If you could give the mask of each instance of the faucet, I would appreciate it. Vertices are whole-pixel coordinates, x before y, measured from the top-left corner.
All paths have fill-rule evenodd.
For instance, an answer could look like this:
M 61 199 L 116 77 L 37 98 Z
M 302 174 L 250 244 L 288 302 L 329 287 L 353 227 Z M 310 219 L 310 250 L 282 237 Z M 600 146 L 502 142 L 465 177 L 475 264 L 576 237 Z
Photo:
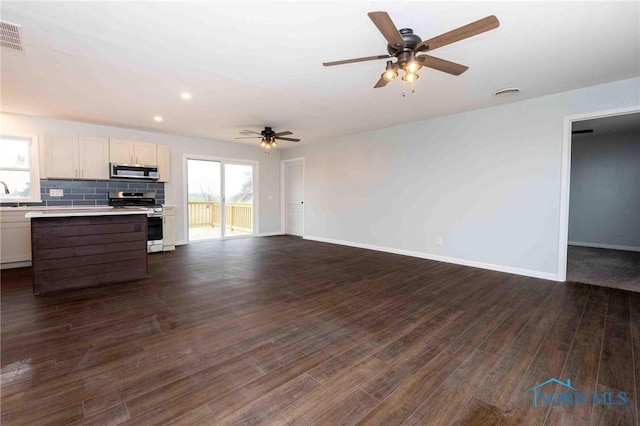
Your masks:
M 6 194 L 10 194 L 10 192 L 8 187 L 5 182 L 0 181 L 0 185 L 1 183 L 4 187 L 4 193 Z

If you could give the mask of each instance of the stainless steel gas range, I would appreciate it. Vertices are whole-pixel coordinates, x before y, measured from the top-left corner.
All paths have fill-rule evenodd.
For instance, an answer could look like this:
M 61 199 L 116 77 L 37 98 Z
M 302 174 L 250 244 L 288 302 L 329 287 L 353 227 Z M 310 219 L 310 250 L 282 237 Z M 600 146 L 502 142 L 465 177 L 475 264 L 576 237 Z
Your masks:
M 118 192 L 109 192 L 109 205 L 115 208 L 143 208 L 147 209 L 148 234 L 147 249 L 148 254 L 163 251 L 163 210 L 162 205 L 157 204 L 156 199 L 155 192 L 151 191 L 137 192 L 129 192 L 122 191 Z

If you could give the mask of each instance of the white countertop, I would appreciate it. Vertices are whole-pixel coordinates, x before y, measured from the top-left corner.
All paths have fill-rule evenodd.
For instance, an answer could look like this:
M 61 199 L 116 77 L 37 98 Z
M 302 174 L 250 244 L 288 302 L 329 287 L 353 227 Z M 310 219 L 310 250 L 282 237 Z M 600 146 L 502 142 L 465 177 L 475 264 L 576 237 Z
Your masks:
M 30 206 L 8 207 L 2 206 L 4 207 L 0 207 L 0 213 L 9 212 L 24 212 L 35 211 L 71 209 L 85 209 L 108 208 L 112 207 L 104 206 L 97 207 L 95 206 L 57 206 L 53 207 L 41 206 Z
M 95 216 L 127 215 L 138 214 L 147 214 L 150 210 L 142 207 L 138 208 L 124 208 L 102 207 L 94 207 L 92 208 L 50 208 L 38 210 L 32 210 L 25 214 L 25 218 L 38 218 L 61 217 Z

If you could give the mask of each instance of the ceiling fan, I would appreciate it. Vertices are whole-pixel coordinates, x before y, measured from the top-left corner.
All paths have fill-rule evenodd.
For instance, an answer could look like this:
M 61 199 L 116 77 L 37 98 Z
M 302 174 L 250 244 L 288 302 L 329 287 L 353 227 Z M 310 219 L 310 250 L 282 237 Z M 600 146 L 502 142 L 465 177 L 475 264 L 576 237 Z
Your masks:
M 265 148 L 265 151 L 267 151 L 271 148 L 277 146 L 276 140 L 279 140 L 293 142 L 299 142 L 301 139 L 282 137 L 284 136 L 294 134 L 290 131 L 285 131 L 276 133 L 271 127 L 265 127 L 265 129 L 260 132 L 258 132 L 247 130 L 242 130 L 240 133 L 244 135 L 258 135 L 256 136 L 247 136 L 235 138 L 233 139 L 238 139 L 261 138 L 261 146 Z
M 392 59 L 387 61 L 386 68 L 374 88 L 384 87 L 391 81 L 398 76 L 398 71 L 404 71 L 402 78 L 404 82 L 412 84 L 419 78 L 417 71 L 424 66 L 454 75 L 460 75 L 469 68 L 466 66 L 425 54 L 419 56 L 418 53 L 428 52 L 447 45 L 485 32 L 499 27 L 499 19 L 492 15 L 432 38 L 424 41 L 409 28 L 397 29 L 386 11 L 368 12 L 369 17 L 388 42 L 387 49 L 388 54 L 349 59 L 323 63 L 324 66 L 329 66 L 383 59 L 396 58 L 396 63 Z

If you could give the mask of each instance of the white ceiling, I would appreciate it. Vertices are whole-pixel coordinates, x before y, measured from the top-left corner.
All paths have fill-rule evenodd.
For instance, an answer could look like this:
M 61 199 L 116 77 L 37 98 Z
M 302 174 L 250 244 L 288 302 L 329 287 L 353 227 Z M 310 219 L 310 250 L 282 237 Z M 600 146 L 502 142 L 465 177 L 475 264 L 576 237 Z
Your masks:
M 361 2 L 115 2 L 1 2 L 2 20 L 22 25 L 25 53 L 1 49 L 2 111 L 68 119 L 231 141 L 244 129 L 259 130 L 268 124 L 277 131 L 290 130 L 305 143 L 467 110 L 475 109 L 632 77 L 640 75 L 640 2 Z M 402 97 L 399 79 L 380 89 L 372 89 L 385 65 L 383 60 L 323 68 L 321 62 L 386 53 L 386 42 L 365 13 L 377 10 L 387 10 L 398 28 L 411 27 L 423 40 L 495 13 L 500 21 L 500 28 L 435 50 L 433 55 L 470 66 L 467 72 L 457 77 L 426 68 L 422 69 L 415 93 Z M 493 90 L 513 86 L 521 88 L 521 95 L 501 99 L 492 97 Z M 184 89 L 194 96 L 189 102 L 179 98 Z M 153 122 L 155 114 L 165 117 L 162 123 Z

